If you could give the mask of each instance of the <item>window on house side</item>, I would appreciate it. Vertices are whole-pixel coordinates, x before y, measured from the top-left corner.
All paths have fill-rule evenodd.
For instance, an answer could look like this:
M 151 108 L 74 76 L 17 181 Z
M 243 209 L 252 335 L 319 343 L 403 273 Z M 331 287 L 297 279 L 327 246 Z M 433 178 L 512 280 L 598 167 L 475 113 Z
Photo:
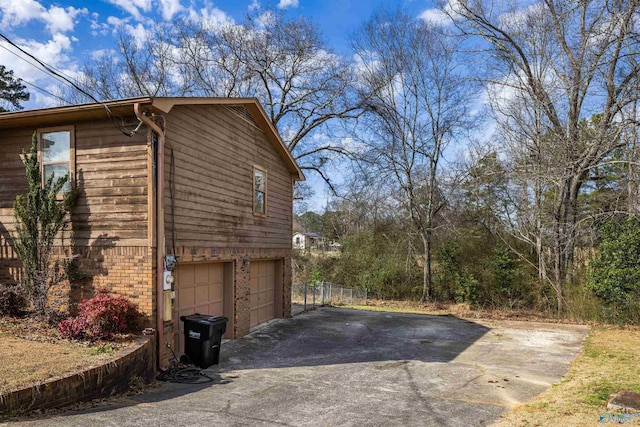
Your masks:
M 267 172 L 260 168 L 254 166 L 254 201 L 253 205 L 254 209 L 254 213 L 263 215 L 266 214 L 266 205 L 267 183 Z
M 74 151 L 73 130 L 69 129 L 57 129 L 53 130 L 43 130 L 39 131 L 39 149 L 42 179 L 44 183 L 53 173 L 54 181 L 69 173 L 70 179 L 65 184 L 62 190 L 64 192 L 70 191 L 73 180 L 73 174 L 74 170 L 72 162 L 72 154 Z

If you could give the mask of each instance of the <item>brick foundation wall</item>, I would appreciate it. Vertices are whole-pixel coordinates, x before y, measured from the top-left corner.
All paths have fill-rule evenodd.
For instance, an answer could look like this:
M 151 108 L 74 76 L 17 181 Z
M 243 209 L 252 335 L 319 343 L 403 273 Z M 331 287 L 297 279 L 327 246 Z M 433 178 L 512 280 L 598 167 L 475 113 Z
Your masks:
M 70 278 L 51 291 L 51 299 L 56 301 L 64 309 L 72 308 L 79 302 L 92 296 L 95 289 L 100 288 L 106 288 L 117 294 L 124 295 L 137 305 L 139 310 L 147 316 L 147 323 L 152 323 L 155 306 L 155 285 L 153 281 L 153 267 L 154 263 L 153 250 L 147 247 L 121 246 L 106 247 L 88 246 L 54 247 L 52 257 L 72 262 L 73 268 L 70 269 Z M 6 243 L 0 246 L 0 282 L 7 283 L 16 283 L 20 278 L 21 270 L 19 261 L 12 247 Z
M 155 289 L 153 269 L 154 262 L 152 249 L 147 247 L 118 246 L 106 248 L 84 247 L 74 249 L 75 262 L 77 263 L 80 277 L 77 281 L 81 292 L 91 292 L 98 288 L 107 288 L 117 294 L 124 295 L 137 305 L 139 310 L 149 317 L 153 316 Z M 91 295 L 82 294 L 80 299 L 74 298 L 76 302 Z M 83 280 L 82 275 L 87 275 L 87 279 Z
M 154 337 L 145 336 L 139 338 L 137 344 L 120 352 L 117 359 L 104 365 L 94 368 L 59 379 L 48 381 L 38 386 L 30 387 L 3 395 L 0 399 L 0 413 L 41 409 L 57 408 L 78 402 L 109 396 L 113 393 L 120 393 L 125 391 L 130 387 L 132 378 L 142 379 L 146 384 L 154 380 L 155 372 L 156 346 Z

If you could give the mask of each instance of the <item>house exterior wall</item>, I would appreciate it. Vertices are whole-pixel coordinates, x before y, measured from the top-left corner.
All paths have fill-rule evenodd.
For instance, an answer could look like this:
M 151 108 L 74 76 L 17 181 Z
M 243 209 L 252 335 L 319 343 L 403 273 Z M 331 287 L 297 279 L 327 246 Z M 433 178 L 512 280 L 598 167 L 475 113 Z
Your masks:
M 282 285 L 275 312 L 285 317 L 291 317 L 291 282 L 293 177 L 291 169 L 263 132 L 250 118 L 224 106 L 202 105 L 177 105 L 163 115 L 165 120 L 164 197 L 165 253 L 175 254 L 181 263 L 226 261 L 233 277 L 232 295 L 225 297 L 232 301 L 232 337 L 241 337 L 250 331 L 250 313 L 251 264 L 255 261 L 275 260 Z M 70 282 L 62 285 L 63 297 L 74 303 L 90 296 L 95 288 L 106 287 L 131 299 L 148 318 L 148 326 L 155 326 L 157 309 L 156 280 L 156 244 L 151 223 L 155 213 L 155 194 L 151 193 L 155 169 L 148 130 L 143 126 L 135 136 L 127 137 L 109 120 L 91 120 L 54 123 L 48 118 L 48 126 L 74 125 L 75 139 L 75 180 L 80 193 L 77 204 L 72 208 L 69 227 L 60 236 L 54 249 L 56 256 L 74 261 Z M 28 150 L 35 127 L 12 129 L 4 125 L 0 130 L 0 282 L 14 282 L 20 278 L 19 262 L 11 246 L 10 233 L 14 227 L 12 206 L 16 195 L 28 191 L 19 155 L 23 148 Z M 267 171 L 266 215 L 253 214 L 253 170 L 255 166 Z M 164 364 L 171 356 L 167 343 L 175 343 L 177 318 L 163 323 L 164 336 L 159 337 L 160 362 Z M 132 113 L 129 117 L 118 117 L 130 131 L 139 123 Z
M 298 232 L 293 235 L 292 240 L 293 248 L 300 250 L 304 250 L 305 248 L 306 239 L 304 235 L 304 234 Z
M 267 140 L 263 132 L 235 113 L 222 106 L 176 106 L 167 116 L 165 158 L 165 229 L 167 245 L 190 247 L 256 248 L 291 249 L 292 202 L 292 177 L 285 164 Z M 267 169 L 267 217 L 253 214 L 253 165 Z M 172 206 L 172 188 L 175 195 Z M 176 233 L 173 237 L 174 223 Z M 171 154 L 173 150 L 173 168 Z
M 141 134 L 130 137 L 123 135 L 110 120 L 69 123 L 57 123 L 56 126 L 73 125 L 75 138 L 75 181 L 79 191 L 77 202 L 71 211 L 69 225 L 56 242 L 54 255 L 75 262 L 70 281 L 62 295 L 73 304 L 91 295 L 95 288 L 105 287 L 128 297 L 137 304 L 142 312 L 151 317 L 154 309 L 154 293 L 151 248 L 148 239 L 148 177 L 147 168 L 148 160 L 146 130 L 142 129 Z M 38 129 L 34 128 L 0 129 L 0 282 L 15 282 L 20 274 L 19 263 L 10 243 L 10 232 L 14 230 L 13 203 L 16 196 L 27 192 L 27 185 L 20 153 L 30 148 L 32 133 Z M 132 115 L 130 122 L 135 126 L 136 120 Z
M 166 117 L 165 176 L 164 210 L 166 251 L 177 255 L 178 263 L 217 261 L 232 262 L 234 267 L 233 319 L 229 322 L 233 329 L 233 338 L 241 337 L 249 332 L 250 316 L 250 276 L 251 262 L 259 260 L 275 260 L 281 264 L 283 290 L 277 313 L 281 311 L 284 317 L 291 317 L 291 241 L 293 186 L 292 176 L 285 163 L 271 145 L 262 131 L 249 121 L 224 106 L 175 106 Z M 253 214 L 253 167 L 256 165 L 267 170 L 267 215 L 263 216 Z M 177 320 L 165 323 L 165 341 L 175 343 Z

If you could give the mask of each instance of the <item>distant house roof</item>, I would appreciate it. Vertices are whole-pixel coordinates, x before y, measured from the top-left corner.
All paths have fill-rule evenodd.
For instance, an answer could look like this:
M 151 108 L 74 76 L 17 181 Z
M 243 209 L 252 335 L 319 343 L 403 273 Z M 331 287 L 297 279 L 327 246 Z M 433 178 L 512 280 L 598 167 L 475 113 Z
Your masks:
M 153 108 L 160 112 L 169 113 L 173 107 L 181 105 L 200 105 L 241 106 L 245 108 L 255 123 L 265 134 L 268 140 L 284 160 L 296 180 L 305 180 L 304 175 L 279 135 L 276 128 L 268 118 L 264 110 L 256 98 L 225 98 L 203 97 L 140 97 L 126 99 L 107 101 L 100 103 L 93 103 L 0 113 L 0 129 L 6 128 L 36 126 L 40 127 L 56 125 L 62 121 L 69 122 L 94 119 L 105 119 L 111 116 L 115 117 L 134 114 L 133 109 L 135 104 Z

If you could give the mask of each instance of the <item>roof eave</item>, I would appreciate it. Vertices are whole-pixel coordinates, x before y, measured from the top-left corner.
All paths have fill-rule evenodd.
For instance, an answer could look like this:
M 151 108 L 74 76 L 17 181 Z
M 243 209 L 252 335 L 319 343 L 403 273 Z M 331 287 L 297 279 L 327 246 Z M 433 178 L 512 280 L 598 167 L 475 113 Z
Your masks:
M 61 121 L 71 121 L 92 118 L 106 118 L 111 116 L 134 115 L 133 107 L 136 103 L 149 105 L 165 113 L 169 113 L 175 105 L 240 105 L 244 106 L 267 137 L 269 141 L 286 163 L 288 168 L 291 172 L 294 180 L 299 181 L 305 180 L 305 176 L 277 132 L 275 127 L 268 118 L 264 110 L 256 98 L 168 97 L 139 97 L 98 103 L 84 104 L 46 108 L 42 109 L 0 113 L 0 128 L 21 127 L 33 126 L 37 128 Z

